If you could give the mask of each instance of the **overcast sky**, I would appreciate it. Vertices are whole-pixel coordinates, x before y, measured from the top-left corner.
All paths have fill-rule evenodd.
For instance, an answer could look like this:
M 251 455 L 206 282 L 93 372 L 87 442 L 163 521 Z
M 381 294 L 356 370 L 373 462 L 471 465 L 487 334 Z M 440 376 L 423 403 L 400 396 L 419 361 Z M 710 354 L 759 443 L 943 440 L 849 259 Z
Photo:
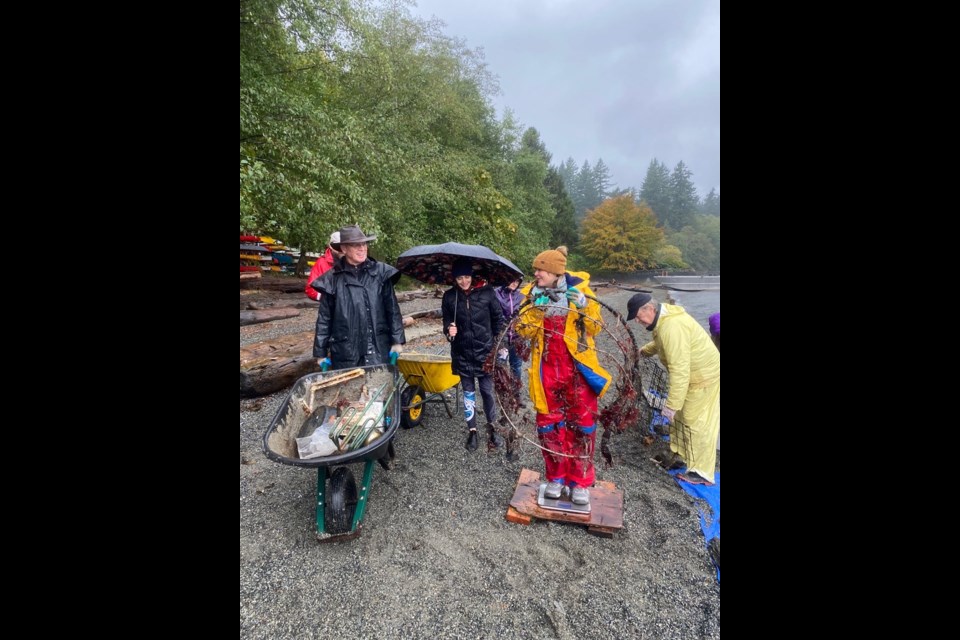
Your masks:
M 433 15 L 446 23 L 445 34 L 464 39 L 469 49 L 483 48 L 489 71 L 498 76 L 502 93 L 493 100 L 501 118 L 504 106 L 512 109 L 519 123 L 537 128 L 555 166 L 572 155 L 579 167 L 586 158 L 592 166 L 600 157 L 610 169 L 612 180 L 619 188 L 640 187 L 651 159 L 656 158 L 672 170 L 681 159 L 690 170 L 701 199 L 712 187 L 720 191 L 720 1 L 714 0 L 417 0 L 412 13 L 428 19 Z

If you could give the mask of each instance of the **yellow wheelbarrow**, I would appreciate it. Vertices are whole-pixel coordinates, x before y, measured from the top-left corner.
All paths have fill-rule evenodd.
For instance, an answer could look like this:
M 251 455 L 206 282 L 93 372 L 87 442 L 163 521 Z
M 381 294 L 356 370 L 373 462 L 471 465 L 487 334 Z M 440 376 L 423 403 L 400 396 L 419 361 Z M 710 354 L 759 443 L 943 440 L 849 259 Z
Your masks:
M 460 377 L 452 373 L 452 361 L 449 355 L 411 353 L 405 352 L 400 355 L 396 365 L 403 378 L 400 397 L 400 418 L 401 426 L 408 429 L 421 424 L 426 404 L 432 402 L 442 402 L 449 417 L 453 418 L 460 407 Z M 455 400 L 455 409 L 451 410 L 444 392 L 456 387 Z

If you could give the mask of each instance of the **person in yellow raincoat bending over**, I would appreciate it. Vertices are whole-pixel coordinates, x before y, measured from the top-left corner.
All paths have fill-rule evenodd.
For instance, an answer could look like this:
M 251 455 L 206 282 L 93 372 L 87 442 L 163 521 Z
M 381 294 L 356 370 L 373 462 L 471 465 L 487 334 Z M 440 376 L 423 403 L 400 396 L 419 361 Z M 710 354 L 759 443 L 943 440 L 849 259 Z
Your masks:
M 670 450 L 684 458 L 688 470 L 677 477 L 693 484 L 713 484 L 715 475 L 716 449 L 720 424 L 720 354 L 707 332 L 680 306 L 657 303 L 649 294 L 637 293 L 628 302 L 627 321 L 635 319 L 653 333 L 653 340 L 639 349 L 642 357 L 658 356 L 669 372 L 670 380 L 669 394 L 660 413 L 676 427 L 671 430 Z
M 598 402 L 610 385 L 611 375 L 599 365 L 594 337 L 602 328 L 600 308 L 589 285 L 588 272 L 566 272 L 567 248 L 563 246 L 542 252 L 533 260 L 534 280 L 521 291 L 528 301 L 521 307 L 515 327 L 516 333 L 531 341 L 529 384 L 531 400 L 537 413 L 537 430 L 545 463 L 547 484 L 544 497 L 558 500 L 565 491 L 570 491 L 570 500 L 577 505 L 589 504 L 589 489 L 595 482 L 595 472 L 593 460 Z

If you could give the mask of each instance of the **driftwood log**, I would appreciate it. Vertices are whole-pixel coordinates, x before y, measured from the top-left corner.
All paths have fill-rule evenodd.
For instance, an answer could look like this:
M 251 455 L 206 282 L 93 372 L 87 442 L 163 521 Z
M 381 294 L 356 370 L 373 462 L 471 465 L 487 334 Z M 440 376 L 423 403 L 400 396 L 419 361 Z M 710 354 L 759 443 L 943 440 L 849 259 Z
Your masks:
M 263 341 L 240 348 L 240 371 L 277 360 L 292 357 L 308 351 L 312 352 L 312 347 L 315 335 L 314 331 L 305 331 L 300 333 L 283 336 L 270 340 Z
M 634 286 L 630 286 L 615 284 L 611 283 L 610 287 L 611 286 L 624 290 L 636 292 L 648 293 L 652 293 L 653 290 Z
M 292 307 L 282 307 L 269 309 L 240 311 L 240 326 L 268 322 L 275 320 L 295 317 L 300 314 L 300 310 Z
M 419 311 L 403 317 L 403 325 L 405 328 L 413 325 L 416 323 L 416 319 L 421 318 L 435 319 L 442 317 L 442 311 L 438 309 L 433 310 Z
M 240 349 L 240 397 L 251 397 L 268 394 L 288 387 L 304 375 L 320 370 L 316 359 L 311 355 L 315 331 L 306 331 L 253 344 Z
M 311 308 L 315 310 L 319 308 L 319 302 L 305 297 L 303 299 L 293 303 L 287 302 L 281 307 L 274 307 L 272 303 L 263 303 L 253 302 L 247 303 L 246 308 L 250 310 L 255 310 L 275 308 L 282 308 L 284 307 L 302 309 L 307 308 Z
M 268 394 L 289 387 L 301 377 L 310 373 L 320 371 L 317 359 L 312 356 L 312 350 L 293 357 L 280 358 L 256 365 L 246 370 L 241 367 L 240 376 L 240 397 L 252 397 Z
M 255 289 L 277 291 L 288 293 L 298 292 L 302 292 L 306 284 L 305 279 L 289 278 L 273 278 L 266 276 L 259 279 L 240 281 L 240 289 Z
M 427 318 L 434 319 L 442 317 L 442 309 L 435 309 L 433 310 L 428 310 L 415 312 L 409 315 L 409 317 L 417 319 L 418 318 Z
M 414 299 L 443 297 L 442 296 L 445 291 L 438 287 L 431 289 L 420 288 L 416 290 L 399 292 L 396 295 L 398 302 L 406 302 Z

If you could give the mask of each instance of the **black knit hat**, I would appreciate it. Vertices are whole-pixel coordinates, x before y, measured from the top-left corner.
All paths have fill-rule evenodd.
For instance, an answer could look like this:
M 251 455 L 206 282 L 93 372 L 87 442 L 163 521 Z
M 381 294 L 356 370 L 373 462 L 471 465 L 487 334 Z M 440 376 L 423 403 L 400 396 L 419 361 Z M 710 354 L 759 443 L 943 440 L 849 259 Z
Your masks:
M 637 293 L 629 299 L 627 307 L 627 313 L 626 320 L 629 321 L 634 319 L 640 307 L 648 303 L 652 299 L 650 294 L 644 293 Z
M 473 266 L 472 261 L 468 258 L 459 258 L 452 264 L 452 274 L 454 278 L 462 276 L 473 276 Z

